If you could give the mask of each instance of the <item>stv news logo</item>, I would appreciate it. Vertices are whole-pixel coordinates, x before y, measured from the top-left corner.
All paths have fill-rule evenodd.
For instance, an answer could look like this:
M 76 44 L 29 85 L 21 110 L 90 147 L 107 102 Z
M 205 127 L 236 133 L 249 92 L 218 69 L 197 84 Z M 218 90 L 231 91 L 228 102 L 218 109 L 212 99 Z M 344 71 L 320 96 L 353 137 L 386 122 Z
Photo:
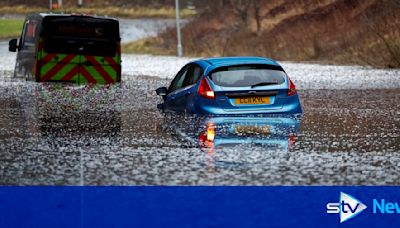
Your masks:
M 350 195 L 342 192 L 340 194 L 339 203 L 329 203 L 326 205 L 327 211 L 328 214 L 332 214 L 335 213 L 339 214 L 340 222 L 342 223 L 354 217 L 360 213 L 367 208 L 367 206 L 361 202 L 361 201 Z

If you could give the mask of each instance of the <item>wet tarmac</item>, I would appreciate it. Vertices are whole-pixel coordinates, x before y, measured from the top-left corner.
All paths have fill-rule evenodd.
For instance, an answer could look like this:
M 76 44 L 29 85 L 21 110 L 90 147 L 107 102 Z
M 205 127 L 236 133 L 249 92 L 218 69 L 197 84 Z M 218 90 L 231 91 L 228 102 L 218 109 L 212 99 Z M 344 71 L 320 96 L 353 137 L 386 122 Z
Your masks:
M 400 185 L 400 101 L 399 72 L 353 67 L 336 67 L 289 63 L 284 63 L 289 72 L 298 72 L 293 78 L 299 89 L 304 112 L 303 116 L 200 117 L 162 113 L 155 107 L 160 101 L 153 90 L 170 82 L 161 72 L 169 64 L 172 69 L 178 68 L 188 60 L 169 57 L 125 56 L 125 64 L 131 64 L 124 73 L 122 84 L 110 86 L 73 86 L 27 82 L 12 78 L 12 66 L 5 65 L 0 80 L 0 185 L 7 185 Z M 355 78 L 365 75 L 364 80 L 341 89 L 336 88 L 346 71 Z M 154 68 L 135 68 L 135 64 L 140 65 L 141 60 L 153 60 Z M 373 73 L 383 81 L 395 78 L 389 85 L 374 82 L 368 72 Z M 335 69 L 328 73 L 325 69 Z M 327 78 L 332 82 L 326 85 Z M 311 75 L 309 79 L 304 75 Z

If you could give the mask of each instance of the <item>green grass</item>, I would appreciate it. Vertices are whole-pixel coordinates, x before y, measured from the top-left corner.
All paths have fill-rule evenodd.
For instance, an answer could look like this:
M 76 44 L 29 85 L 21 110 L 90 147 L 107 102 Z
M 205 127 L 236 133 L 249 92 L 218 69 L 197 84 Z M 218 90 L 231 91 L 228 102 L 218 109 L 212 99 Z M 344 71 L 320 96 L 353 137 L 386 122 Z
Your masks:
M 88 7 L 78 8 L 68 8 L 61 10 L 64 12 L 71 13 L 69 12 L 78 13 L 105 15 L 126 18 L 175 18 L 175 8 L 125 8 L 113 7 L 107 6 L 109 7 L 99 8 Z M 185 18 L 195 16 L 197 11 L 187 9 L 183 9 L 181 12 L 181 17 Z
M 175 8 L 171 7 L 155 8 L 137 7 L 139 8 L 131 7 L 127 7 L 125 8 L 109 6 L 99 7 L 94 7 L 88 6 L 80 8 L 74 7 L 64 7 L 58 10 L 53 11 L 56 12 L 73 13 L 94 14 L 101 16 L 106 15 L 115 17 L 130 18 L 175 18 Z M 49 10 L 45 8 L 36 7 L 32 7 L 21 5 L 12 7 L 10 6 L 0 6 L 0 14 L 18 14 L 23 15 L 40 12 L 45 13 Z M 196 15 L 196 11 L 188 9 L 181 9 L 181 17 L 186 18 L 191 17 Z
M 0 19 L 0 39 L 12 38 L 16 38 L 20 36 L 22 30 L 23 20 L 21 19 Z
M 46 12 L 49 10 L 47 9 L 42 7 L 28 6 L 22 5 L 18 5 L 20 6 L 0 6 L 0 14 L 18 14 L 23 15 L 40 12 Z
M 160 55 L 175 55 L 175 49 L 171 50 L 164 48 L 160 47 L 160 42 L 161 42 L 160 38 L 154 37 L 148 37 L 150 38 L 145 38 L 140 40 L 125 44 L 122 45 L 122 49 L 121 49 L 123 53 L 147 54 Z

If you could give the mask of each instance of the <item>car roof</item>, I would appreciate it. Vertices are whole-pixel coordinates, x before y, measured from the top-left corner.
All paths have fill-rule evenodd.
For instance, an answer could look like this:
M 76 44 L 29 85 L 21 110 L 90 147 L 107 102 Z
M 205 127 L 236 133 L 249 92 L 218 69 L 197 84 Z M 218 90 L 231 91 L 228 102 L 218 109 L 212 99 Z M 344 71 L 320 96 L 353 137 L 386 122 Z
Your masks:
M 48 17 L 67 17 L 71 16 L 80 17 L 86 17 L 98 19 L 105 19 L 118 21 L 116 18 L 104 16 L 91 15 L 76 13 L 78 14 L 73 14 L 55 13 L 37 13 L 27 16 L 30 17 L 34 17 L 38 16 L 43 18 Z
M 258 57 L 219 57 L 215 58 L 207 58 L 194 61 L 194 63 L 196 63 L 203 67 L 206 71 L 205 73 L 207 74 L 217 68 L 227 66 L 241 65 L 248 64 L 262 64 L 281 67 L 280 66 L 277 62 L 273 60 L 268 58 Z

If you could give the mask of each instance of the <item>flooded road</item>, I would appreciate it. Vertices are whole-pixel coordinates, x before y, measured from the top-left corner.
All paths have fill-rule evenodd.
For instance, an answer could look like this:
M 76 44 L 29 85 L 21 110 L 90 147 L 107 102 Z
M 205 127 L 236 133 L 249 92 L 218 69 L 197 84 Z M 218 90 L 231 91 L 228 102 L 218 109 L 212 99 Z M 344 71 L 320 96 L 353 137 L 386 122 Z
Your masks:
M 151 36 L 155 36 L 162 31 L 175 25 L 175 20 L 171 19 L 119 19 L 120 24 L 120 28 L 121 38 L 122 43 L 126 43 L 131 42 Z M 183 23 L 187 23 L 185 19 Z
M 120 85 L 95 87 L 87 86 L 79 87 L 28 82 L 12 78 L 15 56 L 6 53 L 5 42 L 1 47 L 0 65 L 0 185 L 7 185 L 400 185 L 400 70 L 379 70 L 360 67 L 342 66 L 329 66 L 286 62 L 282 63 L 298 88 L 304 112 L 303 116 L 200 117 L 165 114 L 157 110 L 156 106 L 161 100 L 155 94 L 154 89 L 168 84 L 174 73 L 190 59 L 186 58 L 128 55 L 123 56 L 123 81 Z

